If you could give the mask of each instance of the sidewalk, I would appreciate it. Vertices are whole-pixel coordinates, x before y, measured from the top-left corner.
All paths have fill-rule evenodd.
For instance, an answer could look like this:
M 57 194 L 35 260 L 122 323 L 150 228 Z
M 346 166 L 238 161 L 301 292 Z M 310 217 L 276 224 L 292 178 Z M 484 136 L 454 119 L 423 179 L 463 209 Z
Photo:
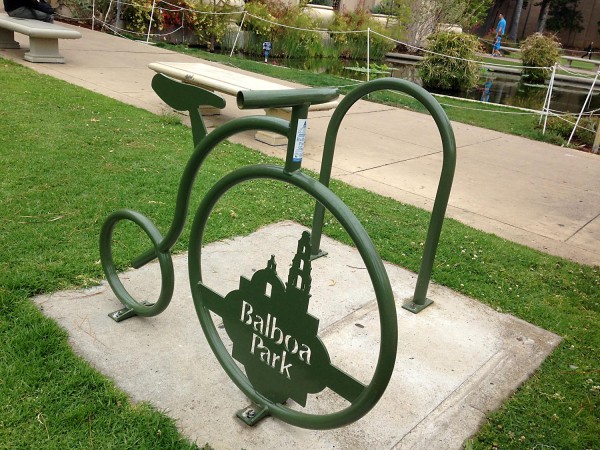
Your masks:
M 545 252 L 586 264 L 600 265 L 600 160 L 598 156 L 458 123 L 453 123 L 457 144 L 457 168 L 447 215 L 473 227 Z M 426 115 L 362 101 L 353 107 L 343 123 L 334 160 L 334 177 L 347 182 L 425 209 L 432 207 L 441 165 L 441 144 L 433 121 Z M 17 34 L 23 48 L 19 50 L 0 50 L 0 55 L 38 71 L 156 113 L 165 112 L 165 106 L 153 92 L 150 84 L 154 72 L 147 67 L 149 63 L 160 61 L 195 62 L 195 58 L 98 32 L 77 28 L 84 36 L 79 40 L 64 40 L 59 44 L 67 64 L 35 64 L 24 61 L 21 57 L 28 46 L 27 37 Z M 320 162 L 325 131 L 331 112 L 310 113 L 304 167 L 317 170 Z M 222 115 L 208 118 L 207 125 L 211 127 L 237 116 L 253 113 L 238 110 L 230 96 Z M 236 141 L 273 155 L 283 156 L 282 149 L 259 143 L 250 134 L 237 136 Z

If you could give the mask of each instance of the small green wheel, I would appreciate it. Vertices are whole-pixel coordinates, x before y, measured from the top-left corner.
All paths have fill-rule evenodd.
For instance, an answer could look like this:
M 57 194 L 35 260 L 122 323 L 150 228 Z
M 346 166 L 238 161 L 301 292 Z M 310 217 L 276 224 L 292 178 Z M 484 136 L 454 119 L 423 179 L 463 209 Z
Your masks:
M 312 429 L 329 429 L 343 426 L 361 418 L 375 405 L 384 393 L 393 371 L 397 349 L 397 319 L 393 293 L 382 261 L 362 225 L 345 204 L 324 185 L 298 171 L 286 172 L 283 167 L 271 165 L 246 166 L 230 173 L 217 182 L 206 195 L 198 209 L 192 226 L 189 247 L 189 272 L 191 289 L 197 314 L 206 337 L 221 366 L 238 387 L 264 412 L 292 425 Z M 274 289 L 268 294 L 273 306 L 265 306 L 260 293 L 264 291 L 265 281 L 275 264 L 274 259 L 265 270 L 256 272 L 252 279 L 240 284 L 240 289 L 229 293 L 224 298 L 202 283 L 201 256 L 204 231 L 211 212 L 221 197 L 229 190 L 237 185 L 254 179 L 270 179 L 296 186 L 328 209 L 349 235 L 361 256 L 369 275 L 378 304 L 381 339 L 377 364 L 370 382 L 366 386 L 332 364 L 327 349 L 318 336 L 318 319 L 299 310 L 295 301 L 275 301 L 276 294 L 290 290 L 289 279 L 286 288 L 278 284 L 269 284 Z M 286 399 L 291 399 L 303 407 L 308 395 L 320 392 L 327 387 L 351 404 L 338 411 L 326 414 L 310 414 L 285 406 Z M 230 354 L 220 337 L 212 317 L 212 313 L 219 315 L 233 344 Z M 263 326 L 250 320 L 250 309 L 257 318 L 259 309 L 263 317 L 270 317 L 270 333 L 257 331 Z M 254 292 L 258 292 L 259 297 L 250 297 L 247 290 L 242 290 L 242 284 Z M 293 282 L 293 298 L 298 299 L 297 287 Z M 260 345 L 264 352 L 260 355 L 252 350 Z M 271 356 L 269 364 L 265 364 L 268 351 Z M 275 349 L 280 353 L 279 359 L 274 359 Z M 263 285 L 255 290 L 255 280 Z M 244 365 L 244 372 L 237 364 Z
M 122 304 L 132 310 L 135 314 L 146 317 L 158 315 L 167 307 L 171 300 L 174 288 L 174 271 L 170 252 L 160 252 L 159 246 L 163 238 L 159 231 L 151 221 L 143 215 L 135 211 L 127 209 L 121 209 L 108 216 L 101 229 L 100 238 L 100 259 L 107 280 L 113 291 Z M 112 249 L 112 238 L 115 227 L 120 220 L 128 220 L 138 225 L 150 239 L 152 243 L 159 262 L 162 282 L 159 297 L 155 302 L 147 301 L 138 301 L 128 292 L 120 280 L 114 264 Z

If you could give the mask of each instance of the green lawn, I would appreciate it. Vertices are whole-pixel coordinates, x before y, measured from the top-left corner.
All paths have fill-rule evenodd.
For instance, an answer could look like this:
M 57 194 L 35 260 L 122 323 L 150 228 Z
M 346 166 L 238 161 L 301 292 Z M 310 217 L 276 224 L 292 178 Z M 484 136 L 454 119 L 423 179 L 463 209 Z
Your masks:
M 110 212 L 125 206 L 148 215 L 164 233 L 170 224 L 179 176 L 191 152 L 191 132 L 171 116 L 158 116 L 40 74 L 0 58 L 0 244 L 0 448 L 68 449 L 73 448 L 114 448 L 165 449 L 194 448 L 194 444 L 179 435 L 172 421 L 148 404 L 134 404 L 107 379 L 74 354 L 68 344 L 66 334 L 52 320 L 45 318 L 29 300 L 32 295 L 94 285 L 104 276 L 98 263 L 98 236 L 101 223 Z M 600 268 L 584 266 L 550 256 L 470 228 L 452 220 L 445 221 L 433 275 L 435 281 L 562 336 L 564 340 L 540 368 L 488 421 L 469 445 L 470 449 L 517 448 L 600 449 L 598 402 L 600 395 Z M 335 181 L 332 187 L 364 223 L 383 259 L 417 271 L 430 213 Z M 213 212 L 210 240 L 249 233 L 262 225 L 288 218 L 307 224 L 312 213 L 310 203 L 297 200 L 296 193 L 279 184 L 265 183 L 261 188 L 273 203 L 257 205 L 242 201 L 244 192 L 234 192 Z M 273 160 L 257 152 L 228 142 L 218 147 L 201 173 L 191 204 L 195 206 L 209 185 L 236 166 Z M 185 250 L 189 232 L 187 227 L 176 250 Z M 333 223 L 324 230 L 332 237 L 342 239 Z M 148 244 L 135 238 L 131 242 L 132 248 Z

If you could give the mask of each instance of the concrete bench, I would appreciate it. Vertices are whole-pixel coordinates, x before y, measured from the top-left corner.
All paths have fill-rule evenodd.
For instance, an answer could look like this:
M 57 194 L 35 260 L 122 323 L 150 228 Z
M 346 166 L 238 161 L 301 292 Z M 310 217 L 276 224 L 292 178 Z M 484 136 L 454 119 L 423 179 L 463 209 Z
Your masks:
M 15 32 L 29 36 L 30 46 L 29 50 L 24 56 L 25 60 L 32 62 L 64 63 L 64 58 L 59 54 L 58 47 L 58 39 L 78 39 L 82 37 L 78 31 L 73 30 L 51 23 L 30 19 L 13 18 L 4 13 L 0 13 L 0 48 L 9 49 L 21 48 L 19 43 L 15 41 L 14 36 Z
M 149 68 L 156 72 L 185 83 L 194 85 L 213 92 L 218 92 L 235 96 L 241 91 L 262 90 L 270 90 L 293 89 L 287 86 L 229 70 L 206 64 L 198 63 L 157 62 L 149 64 Z M 287 141 L 281 135 L 260 131 L 256 135 L 256 139 L 271 145 L 284 145 Z M 279 117 L 289 120 L 291 116 L 291 109 L 270 108 L 265 110 L 267 115 Z M 335 109 L 339 102 L 333 101 L 322 104 L 312 105 L 308 111 L 321 111 Z M 217 109 L 206 110 L 202 109 L 203 114 L 207 115 L 220 113 Z
M 577 61 L 584 63 L 590 63 L 594 65 L 596 70 L 599 68 L 600 64 L 600 60 L 591 60 L 578 57 L 566 56 L 561 56 L 561 58 L 567 61 L 567 63 L 568 67 L 572 67 L 572 62 Z

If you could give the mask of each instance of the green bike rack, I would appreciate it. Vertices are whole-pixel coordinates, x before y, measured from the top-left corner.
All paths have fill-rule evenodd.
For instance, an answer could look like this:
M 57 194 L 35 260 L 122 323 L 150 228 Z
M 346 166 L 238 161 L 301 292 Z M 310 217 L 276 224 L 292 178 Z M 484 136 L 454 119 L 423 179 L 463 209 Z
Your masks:
M 173 294 L 174 274 L 170 251 L 182 232 L 188 214 L 191 190 L 203 163 L 218 144 L 236 134 L 246 131 L 266 131 L 284 136 L 288 142 L 284 166 L 258 165 L 241 167 L 223 177 L 206 193 L 195 215 L 188 249 L 190 285 L 196 311 L 204 333 L 219 363 L 234 382 L 254 403 L 236 414 L 249 426 L 269 415 L 296 426 L 314 429 L 328 429 L 342 426 L 360 419 L 378 402 L 387 387 L 393 371 L 398 342 L 396 310 L 391 286 L 382 261 L 363 226 L 349 209 L 328 187 L 337 130 L 346 111 L 357 99 L 376 89 L 394 89 L 412 93 L 415 87 L 377 81 L 363 85 L 346 97 L 335 112 L 327 134 L 325 155 L 320 182 L 300 172 L 309 105 L 331 101 L 339 95 L 335 88 L 239 92 L 237 99 L 239 108 L 292 108 L 290 121 L 268 116 L 252 116 L 234 119 L 208 133 L 198 109 L 200 105 L 224 106 L 222 98 L 200 88 L 180 83 L 162 75 L 155 75 L 152 85 L 159 96 L 172 107 L 190 112 L 195 149 L 184 169 L 178 189 L 173 220 L 164 238 L 150 220 L 138 212 L 126 209 L 116 211 L 107 218 L 100 231 L 100 254 L 102 266 L 110 286 L 125 308 L 110 314 L 116 322 L 137 315 L 147 317 L 157 315 L 167 307 Z M 305 232 L 299 237 L 297 250 L 285 284 L 277 275 L 275 257 L 249 279 L 241 275 L 239 288 L 222 297 L 203 282 L 201 258 L 204 232 L 211 212 L 223 195 L 235 186 L 257 179 L 268 179 L 293 186 L 311 196 L 317 203 L 312 233 Z M 319 319 L 308 313 L 311 282 L 312 260 L 321 238 L 322 218 L 325 210 L 329 211 L 343 227 L 361 255 L 373 286 L 379 311 L 381 335 L 377 364 L 370 383 L 363 384 L 332 364 L 327 349 L 317 334 Z M 113 260 L 112 241 L 116 225 L 123 220 L 135 222 L 148 236 L 153 246 L 132 261 L 132 267 L 139 268 L 156 258 L 159 262 L 162 286 L 157 300 L 136 300 L 121 283 Z M 303 407 L 309 395 L 320 392 L 327 387 L 347 401 L 350 405 L 340 411 L 321 415 L 308 414 L 285 405 L 290 398 Z M 233 347 L 230 355 L 219 336 L 211 314 L 220 315 Z M 416 89 L 435 112 L 436 122 L 442 116 L 432 101 Z M 446 158 L 446 141 L 454 141 L 450 128 L 444 137 Z M 440 229 L 433 245 L 433 257 Z
M 334 112 L 327 128 L 319 181 L 326 186 L 329 186 L 331 175 L 336 140 L 343 119 L 351 106 L 366 95 L 379 90 L 392 90 L 407 94 L 418 100 L 431 114 L 437 126 L 441 136 L 443 149 L 443 164 L 425 244 L 420 268 L 413 298 L 402 307 L 416 314 L 433 303 L 427 296 L 433 265 L 452 184 L 456 163 L 456 145 L 453 130 L 445 112 L 435 98 L 424 89 L 417 85 L 408 81 L 394 78 L 383 78 L 359 85 L 346 95 Z M 313 217 L 312 238 L 313 259 L 324 254 L 320 247 L 320 240 L 323 227 L 324 211 L 323 207 L 317 203 Z

